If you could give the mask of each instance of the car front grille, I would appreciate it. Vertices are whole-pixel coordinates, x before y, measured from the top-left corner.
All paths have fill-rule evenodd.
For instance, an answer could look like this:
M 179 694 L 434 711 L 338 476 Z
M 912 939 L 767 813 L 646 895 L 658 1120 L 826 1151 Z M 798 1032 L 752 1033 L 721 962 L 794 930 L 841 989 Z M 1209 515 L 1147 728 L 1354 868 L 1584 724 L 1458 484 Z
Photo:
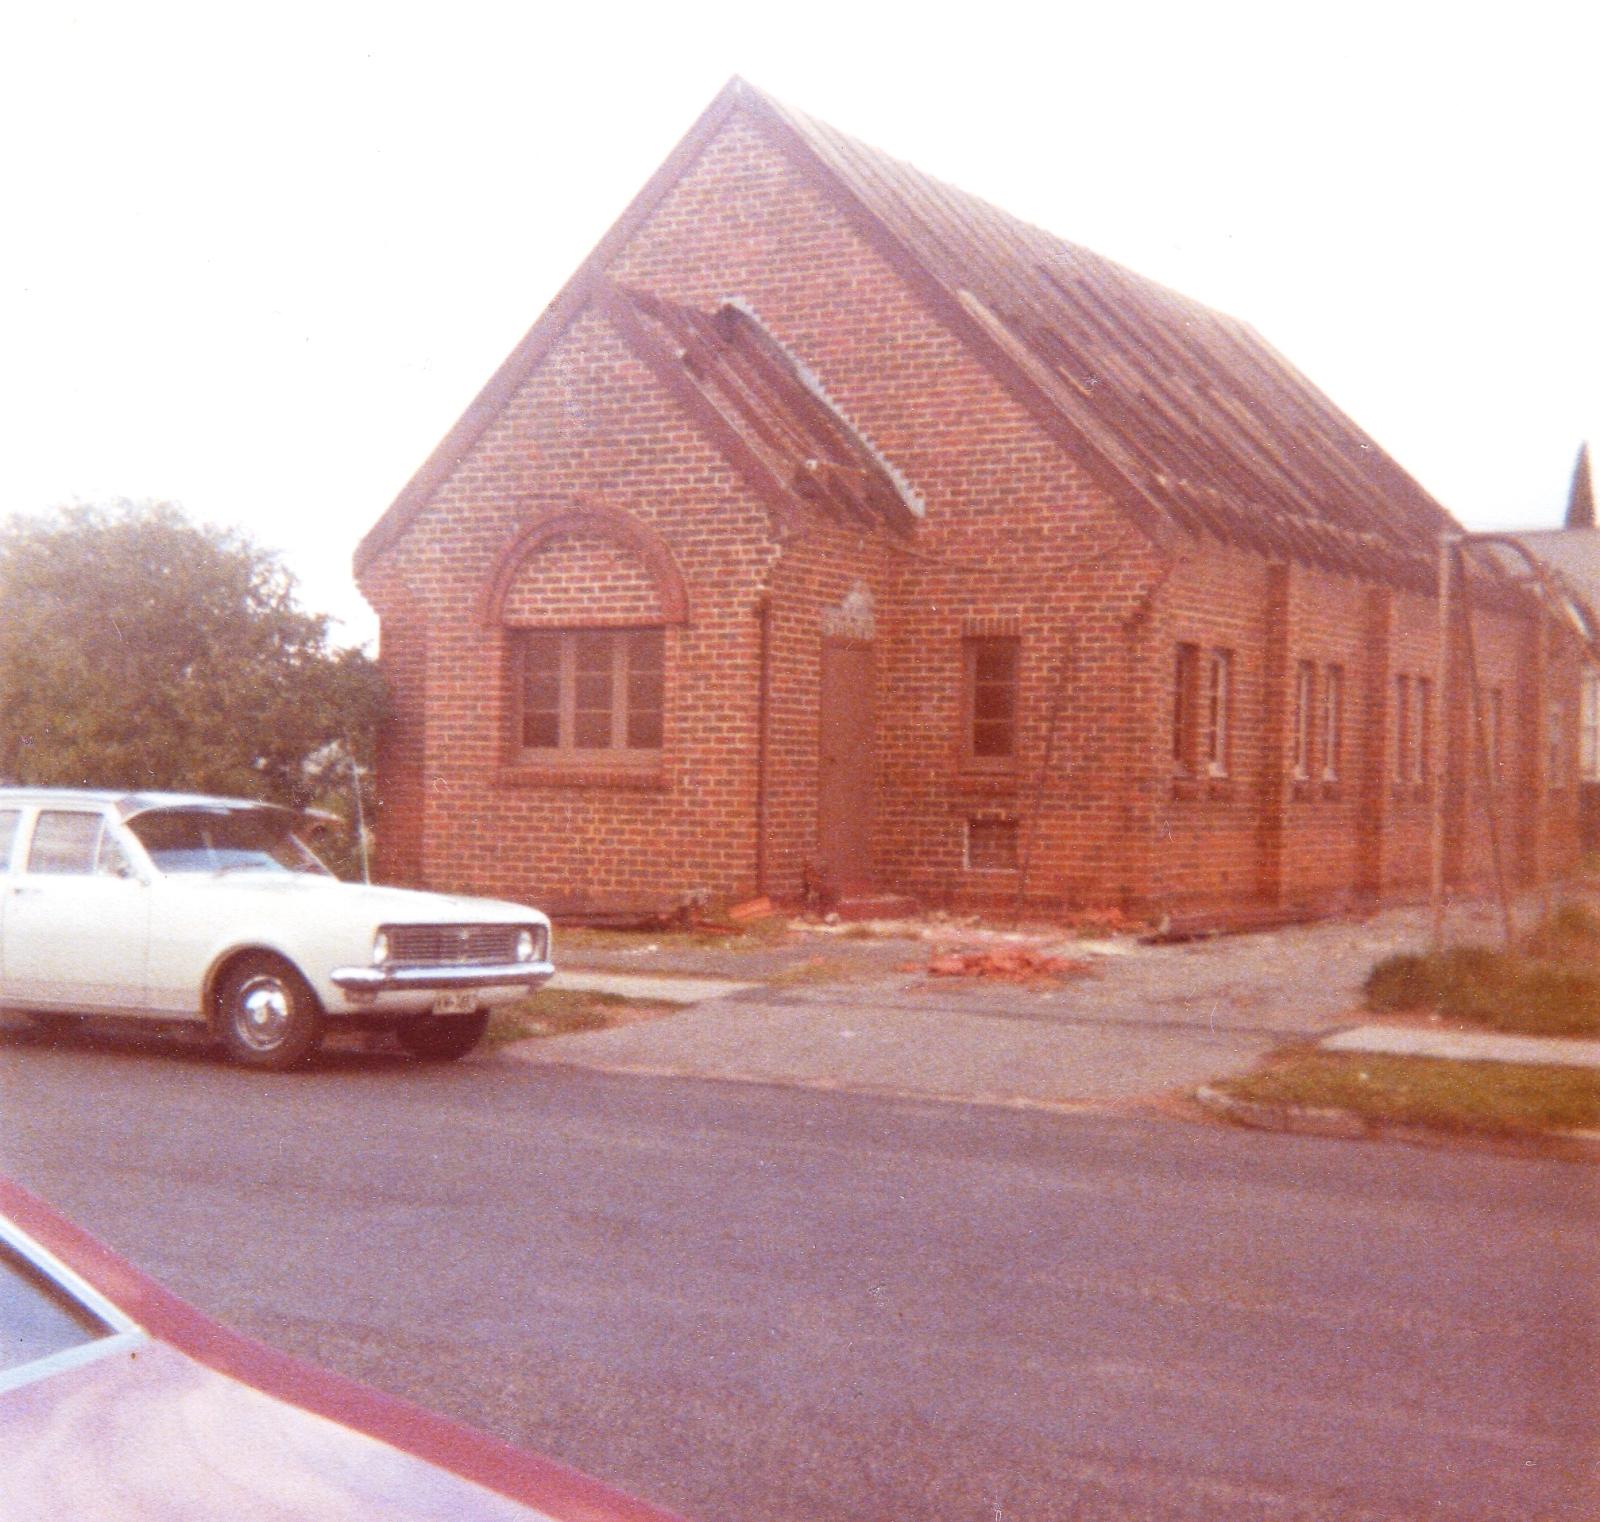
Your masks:
M 533 930 L 536 943 L 536 961 L 547 955 L 543 927 L 517 924 L 444 924 L 439 925 L 400 925 L 387 928 L 390 964 L 412 966 L 503 965 L 515 962 L 517 941 L 523 930 Z

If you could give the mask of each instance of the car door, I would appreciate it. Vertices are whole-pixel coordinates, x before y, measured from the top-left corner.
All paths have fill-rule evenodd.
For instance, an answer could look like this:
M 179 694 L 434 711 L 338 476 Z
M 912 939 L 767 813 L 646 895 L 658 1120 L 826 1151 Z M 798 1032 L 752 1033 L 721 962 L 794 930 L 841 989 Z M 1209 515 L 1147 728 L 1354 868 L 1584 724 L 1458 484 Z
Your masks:
M 149 885 L 136 874 L 111 818 L 99 809 L 40 807 L 4 885 L 2 987 L 6 1002 L 30 1006 L 135 1014 L 147 1006 L 146 969 L 148 955 Z

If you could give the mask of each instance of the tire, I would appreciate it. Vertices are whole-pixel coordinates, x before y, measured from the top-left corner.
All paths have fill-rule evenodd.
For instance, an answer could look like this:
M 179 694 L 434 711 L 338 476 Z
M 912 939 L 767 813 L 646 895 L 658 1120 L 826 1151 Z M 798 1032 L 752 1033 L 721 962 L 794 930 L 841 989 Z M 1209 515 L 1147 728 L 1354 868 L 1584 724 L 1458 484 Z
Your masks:
M 489 1012 L 481 1010 L 467 1016 L 424 1016 L 399 1027 L 397 1037 L 401 1046 L 416 1058 L 429 1061 L 452 1061 L 461 1059 L 476 1046 L 486 1031 L 489 1021 Z
M 263 953 L 243 957 L 226 970 L 220 986 L 217 1007 L 217 1029 L 227 1055 L 238 1064 L 259 1069 L 279 1071 L 302 1065 L 318 1048 L 322 1035 L 323 1014 L 314 992 L 296 970 L 281 958 Z

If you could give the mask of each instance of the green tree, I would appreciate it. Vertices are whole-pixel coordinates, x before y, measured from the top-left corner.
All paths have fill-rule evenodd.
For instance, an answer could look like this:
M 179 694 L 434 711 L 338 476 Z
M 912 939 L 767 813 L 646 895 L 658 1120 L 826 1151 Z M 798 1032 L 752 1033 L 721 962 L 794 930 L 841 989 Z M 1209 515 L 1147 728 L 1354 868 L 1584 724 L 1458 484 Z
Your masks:
M 40 517 L 16 517 L 0 527 L 0 777 L 17 783 L 199 791 L 264 798 L 300 806 L 336 797 L 331 774 L 354 764 L 369 776 L 384 693 L 376 666 L 363 652 L 331 645 L 328 619 L 298 607 L 295 580 L 274 555 L 234 532 L 198 526 L 170 503 L 121 503 L 66 508 Z

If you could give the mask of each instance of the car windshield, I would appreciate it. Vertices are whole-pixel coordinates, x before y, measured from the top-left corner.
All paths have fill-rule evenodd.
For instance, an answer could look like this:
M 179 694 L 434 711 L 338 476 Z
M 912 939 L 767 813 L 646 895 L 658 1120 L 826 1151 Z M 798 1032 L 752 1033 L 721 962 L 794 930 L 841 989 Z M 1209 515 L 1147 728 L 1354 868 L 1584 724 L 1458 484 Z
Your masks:
M 169 874 L 235 872 L 332 874 L 292 832 L 293 814 L 266 808 L 250 810 L 192 809 L 155 810 L 139 814 L 127 822 L 159 871 Z
M 41 1271 L 0 1240 L 0 1373 L 22 1367 L 109 1335 L 109 1327 L 46 1278 Z

